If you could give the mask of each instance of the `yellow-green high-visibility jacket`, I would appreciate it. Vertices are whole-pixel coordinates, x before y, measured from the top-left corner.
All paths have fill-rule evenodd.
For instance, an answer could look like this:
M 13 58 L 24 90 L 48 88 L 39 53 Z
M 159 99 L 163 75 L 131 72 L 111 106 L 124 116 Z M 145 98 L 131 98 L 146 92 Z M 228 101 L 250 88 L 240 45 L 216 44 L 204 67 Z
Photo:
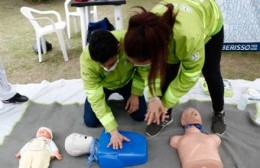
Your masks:
M 143 82 L 138 82 L 143 79 L 137 75 L 140 73 L 135 73 L 136 69 L 132 63 L 128 60 L 125 54 L 121 49 L 119 52 L 119 61 L 116 67 L 116 69 L 110 72 L 106 72 L 101 64 L 92 60 L 89 53 L 88 47 L 86 47 L 81 55 L 80 59 L 81 77 L 83 81 L 84 88 L 87 95 L 87 98 L 91 106 L 97 117 L 108 133 L 118 127 L 118 125 L 110 108 L 107 104 L 105 99 L 105 95 L 102 88 L 106 88 L 112 90 L 118 89 L 122 87 L 128 83 L 133 78 L 132 91 L 131 89 L 132 94 L 139 96 L 143 94 L 143 90 L 141 86 Z M 123 39 L 126 31 L 113 31 L 112 33 L 116 38 L 122 46 Z M 134 85 L 139 83 L 138 88 L 139 89 L 135 89 Z
M 168 63 L 173 64 L 180 63 L 180 70 L 177 76 L 170 84 L 162 98 L 162 101 L 165 107 L 170 108 L 174 105 L 177 104 L 179 99 L 185 94 L 195 85 L 198 80 L 202 70 L 204 64 L 205 56 L 205 52 L 204 48 L 206 43 L 210 40 L 210 38 L 221 30 L 223 23 L 223 19 L 220 10 L 218 6 L 214 0 L 165 0 L 160 2 L 152 8 L 151 12 L 152 12 L 161 17 L 167 9 L 165 6 L 166 3 L 172 3 L 174 6 L 174 14 L 176 14 L 176 20 L 173 29 L 173 37 L 170 42 L 168 47 L 169 49 Z

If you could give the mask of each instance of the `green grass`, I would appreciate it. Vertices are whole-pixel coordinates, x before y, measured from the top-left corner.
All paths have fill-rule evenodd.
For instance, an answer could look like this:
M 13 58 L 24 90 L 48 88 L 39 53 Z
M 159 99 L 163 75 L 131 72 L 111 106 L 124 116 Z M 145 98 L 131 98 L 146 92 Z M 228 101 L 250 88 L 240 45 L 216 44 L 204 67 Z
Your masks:
M 46 36 L 46 39 L 52 43 L 53 47 L 52 51 L 43 56 L 43 63 L 38 63 L 38 55 L 35 54 L 32 47 L 35 41 L 35 33 L 32 26 L 29 22 L 20 12 L 20 8 L 23 6 L 27 6 L 41 10 L 57 10 L 61 15 L 63 20 L 65 20 L 64 7 L 64 0 L 53 0 L 49 2 L 33 4 L 22 0 L 0 0 L 0 51 L 1 61 L 4 66 L 10 83 L 22 83 L 20 84 L 40 82 L 43 80 L 54 81 L 60 79 L 76 79 L 80 78 L 79 58 L 82 51 L 81 42 L 81 33 L 75 34 L 72 26 L 72 33 L 71 44 L 72 48 L 68 50 L 69 60 L 68 62 L 64 62 L 63 58 L 56 35 L 54 34 Z M 238 79 L 255 80 L 256 78 L 260 78 L 260 52 L 254 52 L 243 53 L 239 52 L 229 52 L 223 54 L 221 67 L 223 76 L 224 78 L 233 79 Z M 132 15 L 134 11 L 131 7 L 138 5 L 143 6 L 149 10 L 158 0 L 127 0 L 127 4 L 122 6 L 123 24 L 124 28 L 127 28 L 127 21 L 130 15 Z M 110 21 L 114 24 L 113 6 L 102 6 L 98 8 L 98 15 L 99 19 L 107 16 Z

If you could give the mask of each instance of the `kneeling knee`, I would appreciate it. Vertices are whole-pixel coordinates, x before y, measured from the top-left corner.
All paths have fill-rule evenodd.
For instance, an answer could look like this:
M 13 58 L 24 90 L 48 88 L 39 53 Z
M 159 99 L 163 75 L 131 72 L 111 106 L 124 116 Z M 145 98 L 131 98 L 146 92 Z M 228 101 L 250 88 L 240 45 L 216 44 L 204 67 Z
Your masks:
M 98 122 L 89 122 L 84 120 L 84 122 L 86 126 L 91 128 L 95 128 L 100 126 L 100 123 Z

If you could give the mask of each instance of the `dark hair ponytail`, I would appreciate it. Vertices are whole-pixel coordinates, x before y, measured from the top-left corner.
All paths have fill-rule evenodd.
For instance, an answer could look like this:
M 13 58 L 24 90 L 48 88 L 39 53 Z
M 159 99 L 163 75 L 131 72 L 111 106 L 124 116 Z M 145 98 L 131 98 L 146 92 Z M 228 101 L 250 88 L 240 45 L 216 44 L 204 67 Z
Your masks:
M 142 7 L 138 6 L 137 8 L 141 9 L 141 12 L 134 15 L 129 19 L 128 29 L 124 41 L 124 47 L 125 51 L 129 58 L 132 58 L 141 62 L 150 59 L 151 61 L 151 69 L 148 78 L 148 82 L 149 88 L 152 94 L 154 94 L 155 82 L 156 78 L 159 74 L 161 82 L 161 87 L 165 80 L 167 60 L 168 60 L 168 45 L 173 33 L 173 26 L 175 21 L 175 17 L 173 14 L 173 10 L 174 8 L 172 4 L 166 4 L 167 9 L 165 13 L 161 17 L 156 15 L 153 13 L 147 11 Z
M 171 4 L 166 4 L 165 6 L 167 7 L 167 11 L 163 14 L 162 18 L 162 22 L 167 23 L 168 27 L 172 30 L 169 30 L 170 31 L 169 34 L 172 34 L 172 31 L 175 21 L 175 15 L 173 14 L 174 6 Z

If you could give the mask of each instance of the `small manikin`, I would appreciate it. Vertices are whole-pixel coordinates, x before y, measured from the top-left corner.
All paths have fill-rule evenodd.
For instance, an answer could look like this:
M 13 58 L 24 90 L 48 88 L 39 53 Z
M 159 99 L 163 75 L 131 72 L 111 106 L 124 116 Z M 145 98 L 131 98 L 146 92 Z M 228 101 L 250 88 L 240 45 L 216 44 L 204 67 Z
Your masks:
M 56 145 L 53 140 L 53 135 L 52 130 L 46 127 L 42 127 L 40 128 L 39 128 L 36 134 L 36 138 L 31 139 L 30 141 L 26 143 L 16 155 L 16 158 L 20 158 L 19 164 L 19 168 L 48 168 L 50 163 L 51 159 L 57 158 L 58 160 L 62 160 L 62 155 L 60 154 L 58 149 Z

